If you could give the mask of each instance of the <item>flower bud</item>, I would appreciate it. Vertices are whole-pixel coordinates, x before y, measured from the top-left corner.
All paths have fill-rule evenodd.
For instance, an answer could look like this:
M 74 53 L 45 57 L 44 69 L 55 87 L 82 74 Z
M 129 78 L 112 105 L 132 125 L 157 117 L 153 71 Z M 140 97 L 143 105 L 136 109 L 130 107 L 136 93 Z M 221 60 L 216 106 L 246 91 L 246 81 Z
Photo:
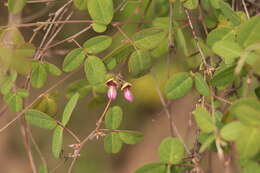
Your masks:
M 108 87 L 107 96 L 109 99 L 109 100 L 113 100 L 116 99 L 117 95 L 117 88 L 118 84 L 117 83 L 114 79 L 111 79 L 107 81 L 106 84 L 109 88 Z
M 111 100 L 112 100 L 116 99 L 117 95 L 117 90 L 115 86 L 110 86 L 107 92 L 107 97 Z
M 127 101 L 132 102 L 134 99 L 133 95 L 130 89 L 131 88 L 131 84 L 130 83 L 126 83 L 122 86 L 121 90 L 123 90 L 124 96 L 124 97 Z

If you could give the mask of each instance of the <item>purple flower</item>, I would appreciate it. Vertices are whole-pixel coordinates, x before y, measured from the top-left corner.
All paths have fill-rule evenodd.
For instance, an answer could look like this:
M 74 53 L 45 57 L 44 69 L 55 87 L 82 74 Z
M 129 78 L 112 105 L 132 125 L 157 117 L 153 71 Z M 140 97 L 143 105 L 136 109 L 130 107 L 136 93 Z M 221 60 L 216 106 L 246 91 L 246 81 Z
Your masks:
M 129 88 L 125 88 L 123 91 L 124 93 L 124 97 L 127 101 L 132 102 L 134 99 L 133 95 Z
M 107 97 L 111 100 L 115 100 L 117 96 L 117 90 L 115 86 L 110 86 L 107 92 Z
M 131 88 L 131 84 L 129 83 L 125 83 L 121 89 L 122 91 L 123 89 L 124 97 L 127 101 L 132 102 L 134 99 L 133 95 L 130 89 Z
M 115 100 L 117 96 L 117 88 L 118 84 L 117 83 L 114 79 L 111 79 L 107 81 L 106 84 L 109 88 L 108 87 L 107 96 L 110 100 Z

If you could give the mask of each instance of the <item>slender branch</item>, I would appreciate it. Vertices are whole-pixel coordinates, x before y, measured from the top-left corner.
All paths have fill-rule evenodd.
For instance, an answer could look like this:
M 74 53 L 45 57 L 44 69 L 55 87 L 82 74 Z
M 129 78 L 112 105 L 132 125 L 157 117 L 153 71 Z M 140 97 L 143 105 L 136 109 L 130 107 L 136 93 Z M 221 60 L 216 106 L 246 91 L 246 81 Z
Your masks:
M 96 124 L 96 128 L 86 137 L 82 140 L 83 141 L 79 143 L 77 150 L 75 154 L 76 155 L 73 159 L 68 170 L 68 173 L 71 173 L 74 165 L 76 163 L 77 157 L 77 156 L 80 152 L 82 148 L 86 142 L 94 137 L 99 130 L 101 126 L 103 120 L 110 105 L 112 101 L 113 100 L 109 100 L 104 110 L 101 115 Z
M 4 113 L 8 110 L 8 106 L 6 104 L 5 107 L 4 105 L 0 111 L 0 117 L 4 115 Z
M 68 41 L 74 39 L 80 35 L 87 31 L 91 28 L 91 25 L 89 26 L 77 33 L 65 39 L 55 43 L 51 45 L 46 48 L 47 49 L 54 47 Z
M 202 50 L 202 49 L 199 44 L 199 40 L 195 32 L 195 30 L 190 17 L 189 13 L 187 9 L 185 9 L 186 17 L 187 15 L 188 20 L 192 33 L 193 36 L 195 40 L 196 44 L 197 47 L 199 51 L 202 58 L 203 64 L 204 62 L 205 67 L 208 67 L 209 66 L 206 61 L 206 58 Z
M 180 139 L 184 146 L 187 153 L 190 154 L 192 153 L 190 152 L 188 147 L 185 143 L 182 137 L 179 132 L 179 131 L 174 122 L 169 110 L 168 111 L 167 105 L 164 98 L 163 97 L 162 93 L 159 87 L 157 78 L 156 78 L 155 74 L 152 73 L 152 77 L 153 77 L 156 89 L 158 94 L 160 98 L 161 103 L 166 114 L 169 120 L 170 126 L 170 130 L 171 136 L 174 136 L 174 132 L 176 134 L 179 139 Z
M 247 18 L 250 19 L 250 16 L 246 5 L 245 0 L 242 0 L 243 7 L 245 11 Z

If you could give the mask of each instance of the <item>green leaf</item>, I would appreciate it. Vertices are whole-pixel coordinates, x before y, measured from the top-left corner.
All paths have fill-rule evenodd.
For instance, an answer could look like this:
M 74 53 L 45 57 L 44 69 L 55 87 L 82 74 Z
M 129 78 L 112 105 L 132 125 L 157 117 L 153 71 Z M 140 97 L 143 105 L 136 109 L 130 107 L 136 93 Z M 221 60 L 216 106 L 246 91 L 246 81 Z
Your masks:
M 106 136 L 104 140 L 104 148 L 107 153 L 114 153 L 114 154 L 119 152 L 121 150 L 123 142 L 122 144 L 122 142 L 120 138 L 118 133 L 113 132 L 107 135 Z
M 76 106 L 77 102 L 79 98 L 79 94 L 77 93 L 73 95 L 68 102 L 65 107 L 63 112 L 62 121 L 61 121 L 64 127 L 65 125 L 66 127 L 66 125 L 69 121 L 72 113 L 74 109 Z
M 89 56 L 86 60 L 84 66 L 85 72 L 87 79 L 91 85 L 97 85 L 105 82 L 106 78 L 106 70 L 105 66 L 100 58 L 99 58 L 95 56 Z
M 236 13 L 229 5 L 229 4 L 223 1 L 219 1 L 220 9 L 224 16 L 232 22 L 234 26 L 236 26 L 240 24 L 241 22 L 240 18 Z
M 215 53 L 223 58 L 225 62 L 229 62 L 232 61 L 237 58 L 240 57 L 243 51 L 242 47 L 238 44 L 236 42 L 227 40 L 222 40 L 224 41 L 219 41 L 214 44 L 212 48 Z
M 119 132 L 119 135 L 122 141 L 127 144 L 136 144 L 140 142 L 143 138 L 144 135 L 143 134 L 139 132 L 129 131 L 121 131 L 123 132 Z
M 86 51 L 90 54 L 95 54 L 101 52 L 106 49 L 110 46 L 112 42 L 112 38 L 108 36 L 103 35 L 99 36 L 93 37 L 85 42 L 83 46 L 84 46 L 85 49 L 86 47 Z
M 151 59 L 150 54 L 146 51 L 136 51 L 132 53 L 129 59 L 128 64 L 129 71 L 133 77 L 140 77 L 144 75 L 148 72 L 149 72 L 151 65 Z
M 207 39 L 207 43 L 211 48 L 216 42 L 224 40 L 235 41 L 235 33 L 231 28 L 225 27 L 219 27 L 221 28 L 217 28 L 213 30 L 208 34 Z
M 151 163 L 147 164 L 137 169 L 134 173 L 165 173 L 166 169 L 166 164 L 162 163 Z
M 37 64 L 36 62 L 34 66 L 33 64 L 33 67 L 31 79 L 31 85 L 35 88 L 41 88 L 45 83 L 47 79 L 47 73 L 46 69 L 43 64 L 37 62 Z
M 241 136 L 240 135 L 244 128 L 244 125 L 240 122 L 236 121 L 225 125 L 221 130 L 220 133 L 221 137 L 228 141 L 233 141 L 237 139 L 237 138 Z
M 23 8 L 26 4 L 27 0 L 8 0 L 8 8 L 9 12 L 14 13 L 18 13 L 18 12 L 22 11 Z
M 180 141 L 179 139 L 175 138 L 165 138 L 161 143 L 159 147 L 159 153 L 160 159 L 161 161 L 166 163 L 177 164 L 181 163 L 183 158 L 185 154 L 184 146 L 183 145 Z
M 109 109 L 106 114 L 105 120 L 105 124 L 106 128 L 111 129 L 117 129 L 120 125 L 122 121 L 123 117 L 123 113 L 121 108 L 119 106 L 115 106 L 110 108 Z
M 13 81 L 11 76 L 4 76 L 3 80 L 1 82 L 1 93 L 4 95 L 10 92 L 11 89 L 13 85 Z
M 37 110 L 31 109 L 30 109 L 26 111 L 25 115 L 25 119 L 31 124 L 41 128 L 50 129 L 54 129 L 57 125 L 56 121 L 52 118 L 46 114 Z
M 98 33 L 101 33 L 106 31 L 107 27 L 106 25 L 97 23 L 94 23 L 91 25 L 94 31 Z
M 55 158 L 59 158 L 61 151 L 62 147 L 63 133 L 63 128 L 61 126 L 57 126 L 54 131 L 53 133 L 52 148 L 52 152 Z
M 215 136 L 216 135 L 212 134 L 207 137 L 207 138 L 202 144 L 200 148 L 199 153 L 201 153 L 205 151 L 214 141 L 215 140 Z
M 242 169 L 242 173 L 256 173 L 260 172 L 260 166 L 256 161 L 252 161 L 250 160 L 248 161 L 247 161 L 245 165 L 244 165 Z
M 204 96 L 208 96 L 210 93 L 209 87 L 208 86 L 202 75 L 199 73 L 195 73 L 195 86 L 197 90 L 200 94 Z
M 46 94 L 48 95 L 45 95 L 40 98 L 33 104 L 32 108 L 45 113 L 50 116 L 55 116 L 57 112 L 57 105 L 55 97 L 54 97 L 50 94 Z
M 79 93 L 81 99 L 82 98 L 86 96 L 91 93 L 92 89 L 92 86 L 89 85 L 87 81 L 88 80 L 78 80 L 74 82 L 69 85 L 66 91 L 66 96 L 67 98 L 71 98 L 75 93 Z
M 23 105 L 23 101 L 21 96 L 16 94 L 16 93 L 9 92 L 8 94 L 4 95 L 4 100 L 8 103 L 10 107 L 13 112 L 18 112 L 22 109 Z
M 69 53 L 68 53 L 63 62 L 63 70 L 66 72 L 70 72 L 78 68 L 83 62 L 85 58 L 85 51 L 84 53 L 83 48 L 77 48 L 73 50 Z
M 247 125 L 254 126 L 258 127 L 260 124 L 260 105 L 259 101 L 255 98 L 243 98 L 239 100 L 238 100 L 231 106 L 229 112 L 230 110 L 231 115 L 232 115 L 238 118 L 243 124 Z
M 185 8 L 192 10 L 197 8 L 198 6 L 198 0 L 187 0 L 187 2 L 186 0 L 184 4 L 183 4 Z
M 103 24 L 107 25 L 108 24 L 112 21 L 113 15 L 114 14 L 113 1 L 111 0 L 88 0 L 88 11 L 91 17 L 96 23 Z
M 48 169 L 46 164 L 41 164 L 39 168 L 39 173 L 48 173 Z
M 44 65 L 45 67 L 47 72 L 53 75 L 58 76 L 62 74 L 60 73 L 62 73 L 60 69 L 53 64 L 52 64 L 45 62 L 44 61 Z
M 183 52 L 185 56 L 189 56 L 190 53 L 189 52 L 187 40 L 186 40 L 183 29 L 178 27 L 175 32 L 176 32 L 176 46 L 179 50 Z
M 29 92 L 27 90 L 23 89 L 17 89 L 16 92 L 16 94 L 24 98 L 28 97 L 29 96 Z
M 164 38 L 165 40 L 166 33 L 164 29 L 158 28 L 148 28 L 150 29 L 145 29 L 138 32 L 134 34 L 133 38 L 134 44 L 137 48 L 142 49 L 150 49 L 155 48 Z
M 259 136 L 260 131 L 259 128 L 258 128 L 246 127 L 248 128 L 244 128 L 243 131 L 242 130 L 238 139 L 237 137 L 236 144 L 236 148 L 241 158 L 250 158 L 254 156 L 259 152 L 260 148 L 260 134 Z
M 116 62 L 116 64 L 122 61 L 126 58 L 135 50 L 133 46 L 131 44 L 127 43 L 128 44 L 122 44 L 118 47 L 114 49 L 114 50 L 104 57 L 104 62 L 108 67 L 108 64 L 114 61 L 115 64 Z M 115 67 L 115 66 L 111 68 L 111 69 Z
M 189 73 L 183 72 L 181 73 L 179 73 L 171 77 L 166 84 L 165 88 L 165 92 L 168 99 L 176 99 L 180 98 L 184 96 L 191 90 L 193 82 L 192 78 L 191 78 Z
M 214 74 L 212 79 L 210 80 L 210 84 L 213 86 L 217 87 L 222 86 L 224 86 L 233 82 L 235 78 L 234 74 L 234 70 L 235 66 L 226 66 L 228 67 L 221 68 L 217 70 Z
M 219 9 L 220 8 L 220 4 L 219 1 L 221 0 L 209 0 L 209 1 L 213 8 L 214 6 L 215 9 Z
M 249 19 L 249 20 L 241 25 L 238 30 L 237 38 L 239 43 L 245 47 L 246 47 L 257 42 L 260 42 L 260 36 L 259 32 L 260 28 L 260 16 L 256 16 Z
M 198 106 L 193 112 L 197 124 L 202 131 L 208 133 L 213 132 L 215 129 L 215 125 L 211 116 L 207 110 L 203 107 L 202 106 Z
M 87 10 L 87 4 L 88 0 L 73 0 L 74 6 L 80 10 Z

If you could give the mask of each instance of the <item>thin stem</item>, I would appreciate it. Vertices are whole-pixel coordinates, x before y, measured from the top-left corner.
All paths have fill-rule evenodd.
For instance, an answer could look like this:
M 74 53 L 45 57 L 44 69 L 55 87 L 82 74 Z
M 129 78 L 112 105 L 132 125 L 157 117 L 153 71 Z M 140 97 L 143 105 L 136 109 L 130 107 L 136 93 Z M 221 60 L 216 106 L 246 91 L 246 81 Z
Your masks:
M 205 67 L 208 67 L 209 66 L 206 61 L 206 58 L 202 50 L 202 49 L 199 44 L 199 40 L 195 32 L 195 30 L 190 17 L 189 13 L 187 9 L 185 9 L 186 16 L 187 16 L 190 28 L 191 28 L 192 34 L 195 40 L 196 44 L 197 47 L 199 51 L 202 58 L 203 64 L 204 62 Z
M 44 165 L 47 165 L 46 159 L 44 157 L 41 151 L 34 138 L 32 134 L 30 132 L 30 136 L 32 143 L 34 146 L 38 154 L 39 155 L 41 160 Z
M 158 81 L 155 75 L 155 74 L 152 73 L 152 77 L 153 77 L 156 89 L 158 94 L 160 98 L 161 103 L 166 114 L 169 120 L 170 130 L 171 136 L 174 136 L 174 132 L 183 144 L 187 153 L 190 154 L 192 153 L 190 152 L 188 147 L 185 143 L 182 137 L 179 132 L 179 131 L 174 122 L 169 110 L 168 111 L 167 105 L 160 89 L 159 84 L 158 86 Z
M 250 16 L 246 5 L 245 0 L 242 0 L 243 7 L 247 16 L 248 19 L 250 19 Z
M 86 137 L 82 140 L 83 141 L 79 143 L 79 147 L 75 154 L 76 155 L 78 155 L 80 152 L 82 148 L 87 141 L 91 139 L 95 136 L 97 131 L 99 131 L 100 127 L 105 116 L 107 111 L 108 110 L 110 105 L 112 101 L 111 99 L 110 99 L 107 104 L 104 110 L 101 115 L 96 124 L 96 128 Z M 74 165 L 77 159 L 77 157 L 78 156 L 74 157 L 72 161 L 68 170 L 68 173 L 71 173 Z
M 46 48 L 47 49 L 54 47 L 68 41 L 74 39 L 80 35 L 87 31 L 91 28 L 91 25 L 89 26 L 77 33 L 65 39 L 51 45 Z

